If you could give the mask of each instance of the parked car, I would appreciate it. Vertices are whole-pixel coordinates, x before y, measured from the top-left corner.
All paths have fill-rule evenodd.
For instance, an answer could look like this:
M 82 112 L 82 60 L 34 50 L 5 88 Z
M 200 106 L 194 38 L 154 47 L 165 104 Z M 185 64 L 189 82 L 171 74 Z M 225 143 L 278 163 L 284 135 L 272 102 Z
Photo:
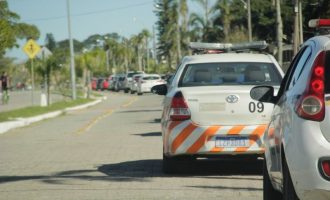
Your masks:
M 97 79 L 96 78 L 92 78 L 91 82 L 91 86 L 92 90 L 97 90 Z
M 115 73 L 114 75 L 110 75 L 108 78 L 108 84 L 109 82 L 108 87 L 109 90 L 114 90 L 115 84 L 114 85 L 115 81 Z
M 264 199 L 275 200 L 279 199 L 292 200 L 315 200 L 330 200 L 330 80 L 330 35 L 324 35 L 311 38 L 304 43 L 292 62 L 282 82 L 278 94 L 274 93 L 274 88 L 268 85 L 254 87 L 251 91 L 251 97 L 260 102 L 267 103 L 271 103 L 275 105 L 268 128 L 264 136 L 265 146 L 264 175 Z M 310 24 L 316 26 L 326 26 L 330 29 L 330 20 L 313 20 Z
M 109 90 L 109 83 L 107 78 L 104 78 L 102 84 L 102 90 L 101 88 L 102 92 L 104 90 Z
M 125 88 L 125 74 L 117 74 L 116 77 L 115 81 L 114 85 L 115 84 L 114 88 L 116 92 L 121 91 L 119 90 L 124 90 Z
M 132 82 L 133 84 L 133 78 L 132 80 L 133 75 L 138 74 L 142 74 L 145 72 L 141 71 L 130 71 L 126 73 L 125 76 L 124 82 L 123 84 L 123 88 L 125 93 L 128 93 L 131 87 Z
M 142 95 L 144 93 L 148 93 L 152 92 L 151 89 L 154 86 L 164 84 L 165 82 L 162 78 L 161 80 L 161 76 L 157 74 L 144 74 L 138 79 L 137 86 L 137 93 L 138 95 Z
M 135 74 L 134 76 L 133 74 L 132 80 L 132 84 L 130 84 L 130 90 L 131 94 L 135 94 L 133 93 L 137 92 L 138 88 L 138 83 L 139 79 L 144 75 L 142 74 Z
M 103 84 L 104 78 L 101 77 L 97 79 L 96 88 L 96 90 L 103 90 Z
M 152 87 L 158 95 L 165 95 L 161 122 L 163 142 L 163 170 L 166 174 L 180 171 L 181 162 L 202 157 L 222 157 L 256 159 L 264 154 L 263 139 L 263 135 L 269 121 L 273 106 L 269 103 L 261 103 L 250 98 L 249 92 L 254 85 L 267 84 L 278 88 L 284 74 L 274 57 L 264 53 L 232 53 L 208 54 L 194 55 L 184 57 L 173 78 L 168 85 L 164 84 Z M 227 47 L 218 43 L 214 48 Z M 264 48 L 265 42 L 259 42 L 260 46 Z M 208 48 L 206 44 L 196 48 Z

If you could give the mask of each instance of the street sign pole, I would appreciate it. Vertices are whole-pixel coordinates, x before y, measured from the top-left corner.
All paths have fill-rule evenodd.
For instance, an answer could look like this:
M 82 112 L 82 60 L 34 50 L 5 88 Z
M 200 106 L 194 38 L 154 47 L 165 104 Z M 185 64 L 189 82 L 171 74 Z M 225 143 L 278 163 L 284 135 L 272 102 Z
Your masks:
M 23 50 L 28 56 L 30 58 L 31 68 L 31 93 L 32 107 L 34 104 L 34 91 L 35 87 L 34 80 L 34 65 L 33 60 L 37 54 L 40 50 L 40 47 L 34 40 L 30 39 L 30 41 L 29 39 L 25 45 L 24 44 Z
M 31 91 L 31 97 L 32 107 L 34 104 L 34 87 L 35 89 L 34 80 L 34 67 L 33 58 L 30 59 L 31 63 L 31 82 L 32 86 Z

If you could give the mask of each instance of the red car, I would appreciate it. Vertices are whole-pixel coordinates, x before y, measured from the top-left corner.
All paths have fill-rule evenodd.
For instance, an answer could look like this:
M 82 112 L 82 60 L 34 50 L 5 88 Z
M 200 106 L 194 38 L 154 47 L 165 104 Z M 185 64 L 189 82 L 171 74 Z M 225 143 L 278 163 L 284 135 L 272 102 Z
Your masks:
M 94 77 L 91 82 L 91 84 L 92 90 L 96 90 L 97 88 L 97 81 Z

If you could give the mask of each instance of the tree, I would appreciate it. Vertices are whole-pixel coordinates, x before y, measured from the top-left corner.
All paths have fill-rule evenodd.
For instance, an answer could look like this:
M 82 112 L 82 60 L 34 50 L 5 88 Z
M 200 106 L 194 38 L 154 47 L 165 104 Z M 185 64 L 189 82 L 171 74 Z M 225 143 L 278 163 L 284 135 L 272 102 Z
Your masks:
M 183 48 L 183 54 L 187 54 L 188 52 L 187 50 L 189 42 L 190 42 L 189 30 L 189 26 L 188 21 L 189 23 L 188 8 L 187 1 L 185 0 L 179 0 L 179 19 L 181 19 L 181 25 L 179 22 L 178 24 L 181 28 L 179 32 L 180 36 L 179 41 L 180 39 L 180 43 L 182 43 L 182 47 L 179 49 L 182 50 Z M 182 56 L 181 52 L 180 54 L 180 58 Z
M 231 12 L 230 5 L 231 7 L 230 1 L 228 0 L 218 0 L 218 1 L 212 9 L 213 13 L 219 11 L 219 13 L 214 22 L 214 24 L 218 24 L 222 27 L 223 39 L 220 41 L 228 42 L 230 41 L 229 34 L 231 30 L 231 22 L 234 15 Z M 220 34 L 219 35 L 220 37 Z
M 177 47 L 177 40 L 176 42 L 177 34 L 177 27 L 176 25 L 178 21 L 178 4 L 173 0 L 156 0 L 157 9 L 155 12 L 158 17 L 158 21 L 156 22 L 158 33 L 158 56 L 160 56 L 160 60 L 166 60 L 169 69 L 173 68 L 172 67 L 172 61 L 175 61 L 174 56 L 178 57 L 173 53 L 177 51 L 176 45 Z
M 47 33 L 46 36 L 45 42 L 45 46 L 52 52 L 55 50 L 56 46 L 57 45 L 54 37 L 52 33 Z
M 190 16 L 189 23 L 191 28 L 191 38 L 193 41 L 212 42 L 216 42 L 220 31 L 218 26 L 217 26 L 213 24 L 214 20 L 212 16 L 215 11 L 215 9 L 211 9 L 209 6 L 209 1 L 207 0 L 194 0 L 200 4 L 203 10 L 203 15 L 200 15 L 196 13 L 192 13 Z
M 6 49 L 16 47 L 18 46 L 16 42 L 17 39 L 35 39 L 39 38 L 40 34 L 40 33 L 36 26 L 18 22 L 20 18 L 16 13 L 12 12 L 9 10 L 7 1 L 0 1 L 0 31 L 1 29 L 0 38 L 0 59 L 4 56 Z

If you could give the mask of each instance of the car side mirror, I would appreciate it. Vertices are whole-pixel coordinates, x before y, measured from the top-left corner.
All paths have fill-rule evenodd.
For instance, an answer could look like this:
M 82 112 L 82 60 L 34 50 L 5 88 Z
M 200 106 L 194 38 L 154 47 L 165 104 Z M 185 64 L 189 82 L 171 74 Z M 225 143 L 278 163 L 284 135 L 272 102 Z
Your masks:
M 275 104 L 276 99 L 274 95 L 274 88 L 271 86 L 256 86 L 252 88 L 250 92 L 250 97 L 255 100 L 258 101 L 262 102 L 266 102 Z
M 165 84 L 161 84 L 159 85 L 154 86 L 151 88 L 151 92 L 159 95 L 166 95 L 167 93 L 167 85 Z

